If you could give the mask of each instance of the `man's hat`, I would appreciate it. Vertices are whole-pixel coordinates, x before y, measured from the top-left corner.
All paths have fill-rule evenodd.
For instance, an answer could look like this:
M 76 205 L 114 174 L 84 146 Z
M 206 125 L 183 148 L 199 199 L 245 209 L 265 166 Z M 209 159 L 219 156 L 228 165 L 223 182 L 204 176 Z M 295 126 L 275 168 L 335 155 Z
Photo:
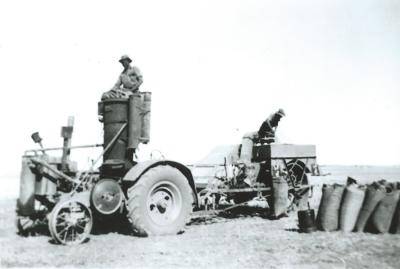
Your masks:
M 121 56 L 120 60 L 118 61 L 122 63 L 122 61 L 127 60 L 130 62 L 128 63 L 132 62 L 131 58 L 127 55 L 122 55 L 124 56 Z
M 282 116 L 280 117 L 286 116 L 286 115 L 283 109 L 279 109 L 276 113 L 276 114 Z

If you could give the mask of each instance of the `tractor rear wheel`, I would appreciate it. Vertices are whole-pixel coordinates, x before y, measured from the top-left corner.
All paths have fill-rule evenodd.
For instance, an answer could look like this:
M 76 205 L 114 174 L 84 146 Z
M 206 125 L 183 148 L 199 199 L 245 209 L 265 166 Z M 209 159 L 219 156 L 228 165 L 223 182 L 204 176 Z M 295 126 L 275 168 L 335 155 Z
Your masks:
M 158 166 L 149 170 L 141 177 L 137 183 L 128 190 L 128 218 L 131 222 L 135 233 L 142 236 L 172 234 L 176 234 L 182 230 L 189 219 L 192 209 L 193 198 L 191 189 L 185 176 L 177 169 L 170 166 Z

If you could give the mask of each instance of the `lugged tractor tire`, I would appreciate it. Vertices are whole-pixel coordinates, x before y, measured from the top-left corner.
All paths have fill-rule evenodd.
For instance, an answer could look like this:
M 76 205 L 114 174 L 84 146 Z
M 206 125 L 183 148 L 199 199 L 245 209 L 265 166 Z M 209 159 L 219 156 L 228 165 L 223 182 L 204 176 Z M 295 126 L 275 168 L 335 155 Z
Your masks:
M 159 235 L 176 234 L 183 230 L 184 226 L 189 220 L 192 209 L 193 198 L 191 189 L 187 179 L 179 170 L 170 166 L 163 165 L 152 168 L 141 177 L 135 185 L 128 189 L 128 218 L 132 225 L 133 231 L 136 235 L 143 236 Z

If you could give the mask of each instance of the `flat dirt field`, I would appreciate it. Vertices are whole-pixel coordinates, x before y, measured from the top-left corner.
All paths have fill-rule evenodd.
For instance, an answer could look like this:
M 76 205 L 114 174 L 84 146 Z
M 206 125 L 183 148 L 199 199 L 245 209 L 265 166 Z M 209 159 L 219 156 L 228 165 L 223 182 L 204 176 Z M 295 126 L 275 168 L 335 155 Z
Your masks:
M 72 268 L 83 267 L 98 268 L 102 267 L 156 268 L 194 267 L 209 268 L 337 268 L 400 268 L 400 235 L 387 234 L 379 235 L 365 233 L 319 232 L 303 234 L 297 232 L 297 214 L 278 220 L 270 220 L 264 217 L 263 212 L 242 208 L 225 216 L 194 217 L 181 235 L 142 238 L 116 233 L 97 235 L 91 235 L 90 240 L 83 244 L 71 247 L 52 244 L 49 236 L 22 237 L 17 235 L 14 223 L 15 199 L 5 198 L 0 201 L 0 267 L 65 267 Z M 336 181 L 333 177 L 313 178 L 316 188 L 311 202 L 312 208 L 317 208 L 320 196 L 320 184 L 326 181 Z

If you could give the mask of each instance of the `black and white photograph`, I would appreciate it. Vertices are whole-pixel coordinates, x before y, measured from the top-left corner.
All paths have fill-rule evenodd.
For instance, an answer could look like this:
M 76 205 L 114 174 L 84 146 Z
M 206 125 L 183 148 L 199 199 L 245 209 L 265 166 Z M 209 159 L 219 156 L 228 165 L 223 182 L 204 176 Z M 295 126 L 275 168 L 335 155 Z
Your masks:
M 96 1 L 0 0 L 0 123 L 0 268 L 324 268 L 400 268 L 400 0 L 213 0 L 134 0 Z

